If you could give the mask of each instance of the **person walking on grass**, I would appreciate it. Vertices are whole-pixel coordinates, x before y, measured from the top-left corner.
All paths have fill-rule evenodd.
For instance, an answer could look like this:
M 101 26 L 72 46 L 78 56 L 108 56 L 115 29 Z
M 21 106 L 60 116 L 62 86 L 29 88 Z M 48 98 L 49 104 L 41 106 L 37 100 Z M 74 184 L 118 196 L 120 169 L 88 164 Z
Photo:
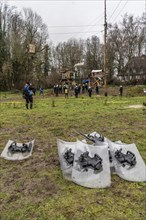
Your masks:
M 58 84 L 57 84 L 54 89 L 54 91 L 57 98 L 59 93 L 59 88 Z
M 96 94 L 99 95 L 99 85 L 97 83 L 96 88 Z
M 68 98 L 68 88 L 66 86 L 65 91 L 65 98 Z
M 78 99 L 79 89 L 78 91 L 78 86 L 76 85 L 74 89 L 76 99 L 77 97 Z
M 43 95 L 44 97 L 44 90 L 41 86 L 40 88 L 40 95 Z
M 123 87 L 124 86 L 120 85 L 119 90 L 119 94 L 122 98 L 123 94 Z
M 23 89 L 23 98 L 25 99 L 26 103 L 26 109 L 28 109 L 29 108 L 29 104 L 30 102 L 30 109 L 32 109 L 33 105 L 33 93 L 31 84 L 28 82 L 27 81 Z
M 88 90 L 88 94 L 90 98 L 92 95 L 92 89 L 89 85 Z

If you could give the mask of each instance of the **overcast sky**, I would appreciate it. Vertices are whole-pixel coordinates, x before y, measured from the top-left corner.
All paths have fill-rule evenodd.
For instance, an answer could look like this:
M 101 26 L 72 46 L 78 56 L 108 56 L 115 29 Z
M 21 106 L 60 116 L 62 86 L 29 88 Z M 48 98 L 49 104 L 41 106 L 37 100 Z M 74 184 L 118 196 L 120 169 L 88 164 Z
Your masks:
M 8 0 L 9 4 L 15 6 L 21 11 L 23 7 L 30 8 L 42 17 L 43 21 L 48 27 L 49 37 L 51 41 L 55 44 L 66 41 L 70 38 L 74 37 L 75 38 L 81 38 L 86 39 L 92 35 L 96 35 L 103 41 L 104 28 L 103 23 L 104 25 L 104 0 L 82 0 L 78 1 L 74 0 L 59 1 L 53 0 L 55 1 L 45 0 Z M 123 16 L 125 13 L 132 14 L 136 17 L 142 15 L 142 13 L 146 12 L 146 0 L 107 0 L 107 23 L 113 23 L 121 21 Z

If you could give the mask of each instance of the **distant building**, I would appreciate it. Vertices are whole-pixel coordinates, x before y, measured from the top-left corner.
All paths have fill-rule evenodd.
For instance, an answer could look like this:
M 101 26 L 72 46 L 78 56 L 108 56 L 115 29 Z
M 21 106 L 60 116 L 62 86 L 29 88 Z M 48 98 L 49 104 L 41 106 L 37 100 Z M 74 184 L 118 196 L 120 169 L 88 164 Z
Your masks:
M 142 56 L 133 57 L 125 66 L 124 70 L 122 71 L 123 72 L 117 75 L 120 80 L 132 82 L 132 81 L 141 82 L 146 82 L 146 55 L 142 55 Z
M 66 83 L 66 82 L 70 85 L 72 85 L 75 81 L 75 73 L 69 68 L 62 68 L 60 72 L 61 76 L 61 81 L 62 83 Z
M 63 81 L 72 80 L 74 77 L 74 75 L 70 68 L 62 68 L 60 72 L 61 74 L 61 80 Z
M 99 79 L 103 78 L 104 74 L 102 70 L 102 69 L 98 70 L 93 70 L 91 71 L 91 75 L 90 76 L 95 79 Z
M 102 69 L 98 70 L 92 70 L 90 76 L 90 80 L 92 85 L 97 84 L 103 84 L 104 77 L 104 73 Z

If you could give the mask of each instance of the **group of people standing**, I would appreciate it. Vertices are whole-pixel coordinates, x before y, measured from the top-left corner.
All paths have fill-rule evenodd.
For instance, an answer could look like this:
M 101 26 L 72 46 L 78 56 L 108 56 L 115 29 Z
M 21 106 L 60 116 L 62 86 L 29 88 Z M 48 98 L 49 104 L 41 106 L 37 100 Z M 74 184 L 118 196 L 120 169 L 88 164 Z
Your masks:
M 54 85 L 54 93 L 56 96 L 57 97 L 59 93 L 64 94 L 66 99 L 67 97 L 68 99 L 69 89 L 74 92 L 74 94 L 77 99 L 82 92 L 83 95 L 86 91 L 88 93 L 89 97 L 92 97 L 92 94 L 93 90 L 91 86 L 87 84 L 88 83 L 82 85 L 82 88 L 80 84 L 77 85 L 77 84 L 73 87 L 69 88 L 69 87 L 68 83 L 64 83 L 64 85 L 57 85 L 59 84 Z M 23 89 L 23 98 L 25 99 L 26 103 L 26 109 L 30 108 L 31 110 L 33 106 L 33 95 L 35 95 L 36 91 L 36 90 L 32 85 L 31 83 L 27 82 L 26 83 Z M 123 87 L 124 86 L 120 85 L 119 90 L 119 95 L 122 96 L 123 96 Z M 99 87 L 100 86 L 96 85 L 95 91 L 98 96 L 99 93 Z M 40 88 L 40 95 L 43 95 L 44 97 L 44 90 L 41 86 Z M 29 105 L 30 103 L 30 107 Z
M 56 97 L 60 94 L 64 93 L 65 94 L 65 98 L 68 98 L 69 88 L 68 82 L 67 84 L 66 82 L 63 86 L 61 85 L 57 85 L 59 84 L 54 85 L 53 89 L 54 91 L 54 93 Z
M 69 91 L 70 89 L 72 95 L 74 90 L 74 94 L 77 99 L 78 97 L 81 93 L 83 94 L 88 93 L 89 97 L 93 96 L 92 95 L 92 91 L 93 91 L 91 86 L 88 85 L 88 83 L 86 83 L 81 86 L 81 84 L 76 84 L 73 86 L 69 87 L 68 83 L 64 83 L 64 85 L 57 85 L 59 84 L 54 85 L 53 89 L 54 91 L 55 96 L 57 97 L 58 95 L 63 93 L 65 96 L 65 98 L 68 98 Z M 96 94 L 99 94 L 99 88 L 100 87 L 96 86 Z
M 72 85 L 70 88 L 69 87 L 68 83 L 64 83 L 63 87 L 62 85 L 54 85 L 54 93 L 57 97 L 59 93 L 64 94 L 65 94 L 65 98 L 68 98 L 69 89 L 71 92 L 75 91 L 74 92 L 74 94 L 77 99 L 78 97 L 81 93 L 83 94 L 88 93 L 89 97 L 92 97 L 93 89 L 90 85 L 87 84 L 89 83 L 86 83 L 81 86 L 81 84 L 77 84 L 73 87 Z M 97 95 L 99 95 L 99 88 L 100 88 L 99 84 L 96 84 L 95 89 L 96 96 Z M 123 96 L 123 87 L 124 86 L 120 85 L 119 90 L 119 95 L 122 96 Z
M 58 93 L 62 94 L 62 85 L 55 84 L 53 88 L 54 92 L 54 93 L 56 96 L 56 97 L 60 94 Z
M 77 97 L 78 99 L 78 96 L 81 92 L 80 86 L 76 85 L 74 89 L 76 99 Z M 91 86 L 88 86 L 86 90 L 88 93 L 89 97 L 93 96 L 92 95 L 92 90 Z M 83 89 L 82 92 L 83 93 L 84 93 Z

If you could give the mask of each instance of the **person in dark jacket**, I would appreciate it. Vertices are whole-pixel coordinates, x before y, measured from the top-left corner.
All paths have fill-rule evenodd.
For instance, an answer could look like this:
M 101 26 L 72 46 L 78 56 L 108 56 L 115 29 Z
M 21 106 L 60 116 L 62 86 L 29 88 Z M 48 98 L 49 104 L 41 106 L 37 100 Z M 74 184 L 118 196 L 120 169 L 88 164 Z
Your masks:
M 26 101 L 26 109 L 28 109 L 29 105 L 30 102 L 30 109 L 32 109 L 33 105 L 33 93 L 31 84 L 28 82 L 27 82 L 24 87 L 23 90 L 23 97 Z
M 40 95 L 43 95 L 44 97 L 44 90 L 41 86 L 40 88 Z
M 85 89 L 87 93 L 88 91 L 88 83 L 85 83 Z
M 83 84 L 82 87 L 82 93 L 84 93 L 85 89 L 85 84 Z
M 59 91 L 59 85 L 56 85 L 54 89 L 54 90 L 56 97 L 58 97 Z
M 81 85 L 79 83 L 78 88 L 78 92 L 80 95 L 81 89 Z
M 33 93 L 34 97 L 36 93 L 36 88 L 33 87 L 32 89 Z
M 74 89 L 76 99 L 77 97 L 78 99 L 79 90 L 77 84 Z
M 120 85 L 119 90 L 119 95 L 122 96 L 123 96 L 123 87 L 124 86 Z
M 96 88 L 96 93 L 98 96 L 99 92 L 99 87 L 97 83 Z
M 89 85 L 88 89 L 88 93 L 90 98 L 92 95 L 92 89 Z

